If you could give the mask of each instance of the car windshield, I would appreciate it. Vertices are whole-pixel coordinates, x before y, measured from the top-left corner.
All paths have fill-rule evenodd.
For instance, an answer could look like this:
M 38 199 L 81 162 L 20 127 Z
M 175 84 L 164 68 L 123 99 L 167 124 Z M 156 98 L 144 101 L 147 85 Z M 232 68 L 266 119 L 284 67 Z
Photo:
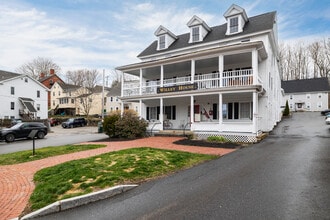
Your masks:
M 22 123 L 18 123 L 16 124 L 9 128 L 15 129 L 19 128 L 24 124 Z
M 68 122 L 73 122 L 74 120 L 75 119 L 72 118 L 68 119 Z

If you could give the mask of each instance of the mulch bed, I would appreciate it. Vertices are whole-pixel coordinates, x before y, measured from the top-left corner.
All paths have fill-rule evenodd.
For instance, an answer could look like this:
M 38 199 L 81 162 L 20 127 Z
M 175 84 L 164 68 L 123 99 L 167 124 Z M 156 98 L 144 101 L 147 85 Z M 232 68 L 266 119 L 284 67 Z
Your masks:
M 242 146 L 242 145 L 235 143 L 225 143 L 211 142 L 204 140 L 183 139 L 182 139 L 175 142 L 173 143 L 175 144 L 182 145 L 195 146 L 204 147 L 221 148 L 225 148 L 232 149 L 241 148 Z
M 206 147 L 219 148 L 235 149 L 240 148 L 243 146 L 237 143 L 225 143 L 211 142 L 204 140 L 198 140 L 183 138 L 183 139 L 173 142 L 174 144 L 190 146 Z M 135 139 L 131 139 L 113 138 L 105 138 L 103 139 L 91 141 L 89 142 L 102 142 L 121 141 L 128 141 L 133 140 Z

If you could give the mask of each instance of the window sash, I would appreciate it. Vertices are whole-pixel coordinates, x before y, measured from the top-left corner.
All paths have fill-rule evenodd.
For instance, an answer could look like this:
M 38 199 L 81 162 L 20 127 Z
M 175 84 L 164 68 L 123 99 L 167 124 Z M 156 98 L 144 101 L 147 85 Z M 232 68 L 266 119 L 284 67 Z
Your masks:
M 231 18 L 230 21 L 230 33 L 233 33 L 238 32 L 238 17 L 234 17 L 236 18 Z
M 160 36 L 159 39 L 159 49 L 164 49 L 166 44 L 165 43 L 165 36 L 163 35 L 164 36 Z
M 199 31 L 199 27 L 193 27 L 192 30 L 192 41 L 194 42 L 199 41 L 200 37 Z

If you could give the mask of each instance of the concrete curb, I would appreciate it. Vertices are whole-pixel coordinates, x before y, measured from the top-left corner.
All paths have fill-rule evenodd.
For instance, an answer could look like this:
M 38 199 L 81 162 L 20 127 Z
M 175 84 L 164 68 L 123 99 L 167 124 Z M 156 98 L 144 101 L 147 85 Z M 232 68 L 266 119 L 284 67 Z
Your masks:
M 139 185 L 120 185 L 118 186 L 112 187 L 107 189 L 92 193 L 67 199 L 61 200 L 53 203 L 49 205 L 34 212 L 28 214 L 20 218 L 14 218 L 18 220 L 20 219 L 22 220 L 31 219 L 42 216 L 54 213 L 59 212 L 86 204 L 97 201 L 112 197 L 121 193 L 125 192 L 138 186 Z

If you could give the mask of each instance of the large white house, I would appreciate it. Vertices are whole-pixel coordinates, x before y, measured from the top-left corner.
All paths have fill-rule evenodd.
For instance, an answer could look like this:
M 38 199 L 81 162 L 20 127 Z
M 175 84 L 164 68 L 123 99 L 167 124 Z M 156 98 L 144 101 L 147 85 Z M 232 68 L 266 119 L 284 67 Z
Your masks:
M 48 118 L 48 88 L 36 80 L 29 76 L 5 71 L 0 71 L 0 98 L 1 102 L 0 109 L 0 118 L 5 119 L 17 118 L 26 119 L 44 119 Z
M 281 119 L 282 113 L 281 104 L 282 98 L 278 58 L 277 20 L 275 11 L 251 17 L 247 17 L 246 10 L 234 4 L 223 14 L 227 23 L 218 26 L 210 27 L 201 18 L 194 16 L 187 22 L 187 34 L 176 35 L 161 25 L 155 32 L 156 40 L 138 55 L 141 62 L 118 67 L 117 70 L 122 71 L 122 79 L 127 78 L 126 74 L 137 77 L 138 81 L 130 82 L 122 80 L 121 99 L 123 103 L 122 110 L 125 102 L 135 102 L 139 104 L 139 115 L 150 122 L 149 128 L 156 132 L 168 129 L 181 129 L 192 130 L 200 139 L 212 135 L 223 136 L 233 141 L 254 142 L 262 132 L 269 132 Z

